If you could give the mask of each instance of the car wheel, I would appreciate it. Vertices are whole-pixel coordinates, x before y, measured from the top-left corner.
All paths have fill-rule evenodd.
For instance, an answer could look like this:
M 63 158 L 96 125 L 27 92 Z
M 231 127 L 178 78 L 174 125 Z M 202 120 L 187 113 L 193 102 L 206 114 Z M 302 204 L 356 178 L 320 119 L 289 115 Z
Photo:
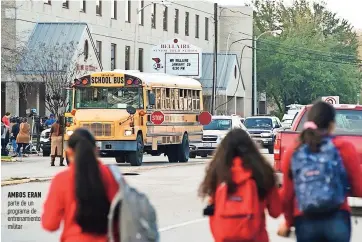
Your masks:
M 192 158 L 196 158 L 196 153 L 194 152 L 190 152 L 189 157 Z
M 43 157 L 49 157 L 50 155 L 50 151 L 46 150 L 43 150 Z

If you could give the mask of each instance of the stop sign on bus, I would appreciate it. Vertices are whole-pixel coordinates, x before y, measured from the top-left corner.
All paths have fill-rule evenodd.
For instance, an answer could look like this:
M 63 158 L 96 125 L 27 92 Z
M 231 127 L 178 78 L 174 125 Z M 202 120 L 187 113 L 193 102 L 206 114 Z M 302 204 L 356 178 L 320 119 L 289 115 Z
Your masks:
M 204 111 L 200 113 L 198 117 L 198 120 L 201 125 L 207 125 L 211 122 L 212 118 L 212 116 L 209 112 L 205 111 Z
M 165 119 L 165 117 L 163 113 L 164 112 L 158 111 L 156 111 L 152 113 L 150 117 L 150 120 L 153 124 L 158 125 L 159 125 L 163 123 Z

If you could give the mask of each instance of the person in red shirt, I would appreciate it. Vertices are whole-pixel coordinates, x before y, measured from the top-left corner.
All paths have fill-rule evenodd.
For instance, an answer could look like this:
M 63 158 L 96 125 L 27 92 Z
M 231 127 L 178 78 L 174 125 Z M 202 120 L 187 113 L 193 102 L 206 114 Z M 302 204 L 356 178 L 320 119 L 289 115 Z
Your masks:
M 94 137 L 85 129 L 78 129 L 70 136 L 66 153 L 70 163 L 69 168 L 53 177 L 47 198 L 44 204 L 44 208 L 41 221 L 44 229 L 50 231 L 57 231 L 62 221 L 64 221 L 63 232 L 59 241 L 64 242 L 107 242 L 107 216 L 110 208 L 110 204 L 118 189 L 118 184 L 113 177 L 111 171 L 97 159 L 97 151 Z
M 8 129 L 10 126 L 10 119 L 9 119 L 11 114 L 9 113 L 11 112 L 6 112 L 4 116 L 2 117 L 2 121 L 7 127 Z
M 237 190 L 237 186 L 245 181 L 245 178 L 252 178 L 255 182 L 257 190 L 257 200 L 260 201 L 259 206 L 261 213 L 260 218 L 255 218 L 261 221 L 260 229 L 255 237 L 255 242 L 268 242 L 269 239 L 266 227 L 265 209 L 268 209 L 269 215 L 276 218 L 281 214 L 282 210 L 281 203 L 278 191 L 275 175 L 272 167 L 258 149 L 248 134 L 243 129 L 234 129 L 227 134 L 219 145 L 217 150 L 207 169 L 205 177 L 199 188 L 199 196 L 202 198 L 210 197 L 209 204 L 211 206 L 216 199 L 215 194 L 220 185 L 225 182 L 228 189 L 228 195 L 236 196 L 232 191 Z M 218 225 L 213 222 L 211 213 L 210 222 L 211 231 L 215 238 L 215 231 Z M 216 201 L 215 205 L 218 206 Z
M 305 216 L 302 212 L 298 210 L 298 205 L 295 196 L 294 184 L 291 175 L 291 159 L 296 149 L 302 144 L 308 144 L 312 150 L 317 150 L 322 140 L 323 136 L 329 136 L 334 132 L 335 126 L 335 109 L 327 103 L 323 102 L 316 102 L 308 113 L 308 120 L 307 125 L 300 135 L 300 140 L 286 150 L 282 160 L 283 186 L 281 193 L 285 220 L 285 224 L 280 227 L 278 234 L 282 236 L 286 236 L 290 227 L 294 226 L 296 230 L 297 242 L 319 242 L 321 241 L 332 242 L 336 241 L 341 242 L 349 242 L 351 234 L 350 208 L 346 197 L 344 202 L 340 207 L 339 211 L 323 216 L 313 218 Z M 362 173 L 360 157 L 353 144 L 344 138 L 340 137 L 333 137 L 333 143 L 340 153 L 348 178 L 351 192 L 350 196 L 362 197 Z

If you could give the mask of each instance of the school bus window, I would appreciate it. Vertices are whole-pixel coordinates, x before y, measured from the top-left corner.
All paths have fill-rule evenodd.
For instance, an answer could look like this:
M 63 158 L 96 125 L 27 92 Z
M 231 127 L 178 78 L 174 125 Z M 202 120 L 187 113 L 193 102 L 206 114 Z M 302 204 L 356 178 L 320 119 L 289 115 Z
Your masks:
M 165 88 L 161 88 L 161 98 L 162 102 L 161 109 L 166 109 L 166 92 Z
M 142 88 L 101 88 L 90 87 L 86 88 L 78 88 L 75 93 L 77 102 L 76 104 L 76 108 L 89 108 L 122 109 L 126 109 L 127 106 L 132 106 L 135 108 L 143 108 L 143 97 Z
M 179 92 L 179 109 L 182 110 L 183 110 L 184 105 L 183 96 L 183 89 L 180 89 Z
M 201 109 L 200 104 L 200 92 L 198 89 L 196 92 L 197 97 L 196 104 L 196 109 L 199 110 Z
M 170 94 L 170 89 L 168 88 L 166 88 L 166 109 L 169 110 L 171 109 L 171 105 Z
M 179 90 L 178 89 L 174 89 L 174 98 L 175 106 L 175 110 L 179 110 L 179 101 L 180 101 L 178 96 Z
M 191 90 L 187 90 L 187 94 L 188 106 L 188 110 L 192 110 L 192 94 Z
M 162 102 L 161 97 L 161 89 L 157 88 L 153 91 L 155 91 L 156 101 L 156 109 L 161 109 L 161 100 Z

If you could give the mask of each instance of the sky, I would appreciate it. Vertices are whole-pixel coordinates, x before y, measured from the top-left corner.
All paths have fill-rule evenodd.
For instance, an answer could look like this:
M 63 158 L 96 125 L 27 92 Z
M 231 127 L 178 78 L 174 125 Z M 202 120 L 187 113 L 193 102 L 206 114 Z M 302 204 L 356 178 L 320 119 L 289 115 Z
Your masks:
M 333 12 L 337 13 L 338 16 L 348 20 L 356 29 L 361 30 L 362 30 L 362 0 L 324 0 L 327 4 L 327 8 L 328 8 Z M 209 1 L 218 2 L 219 4 L 226 5 L 243 5 L 250 2 L 250 0 L 211 0 Z M 294 1 L 292 0 L 283 0 L 287 3 L 291 3 L 290 4 Z

